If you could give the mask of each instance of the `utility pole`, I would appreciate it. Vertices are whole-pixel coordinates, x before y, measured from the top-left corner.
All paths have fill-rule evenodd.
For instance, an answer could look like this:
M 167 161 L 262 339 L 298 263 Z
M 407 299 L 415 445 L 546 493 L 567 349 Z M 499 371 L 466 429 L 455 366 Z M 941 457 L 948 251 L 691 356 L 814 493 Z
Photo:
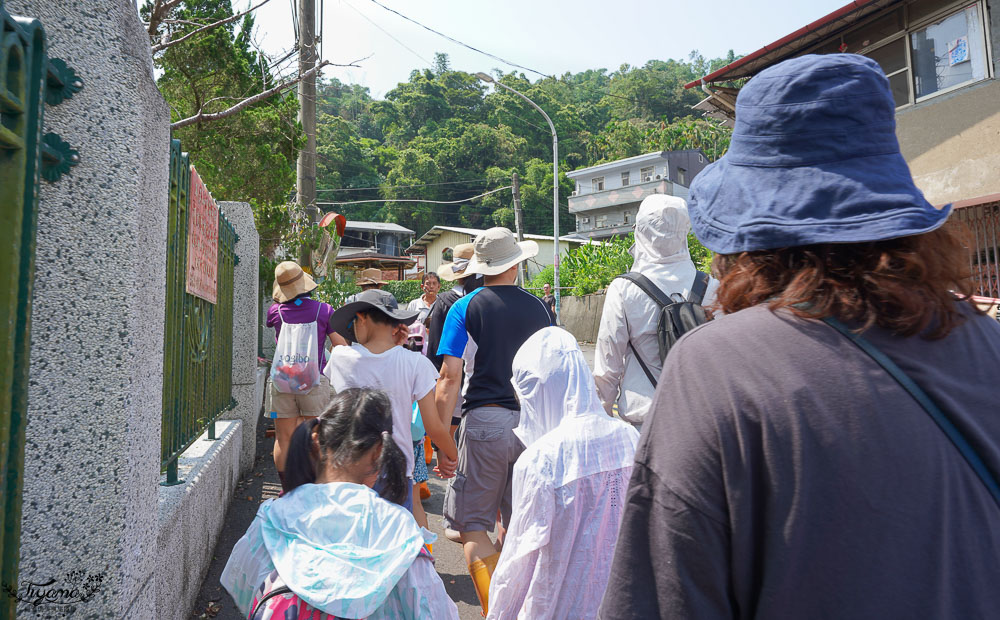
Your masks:
M 512 176 L 513 199 L 514 205 L 516 234 L 519 242 L 524 241 L 524 236 L 523 213 L 521 204 L 520 185 L 519 176 L 515 171 Z M 522 286 L 527 282 L 526 261 L 522 261 L 519 266 L 518 271 L 518 285 Z
M 319 211 L 315 204 L 316 198 L 316 73 L 298 82 L 299 121 L 302 125 L 307 139 L 306 145 L 299 153 L 297 164 L 297 176 L 296 199 L 297 206 L 305 213 L 309 224 L 319 222 Z M 298 0 L 298 65 L 299 75 L 304 74 L 315 66 L 317 61 L 315 38 L 315 0 Z M 312 262 L 311 251 L 304 250 L 301 257 L 304 262 L 300 261 L 303 267 L 309 266 L 311 271 Z

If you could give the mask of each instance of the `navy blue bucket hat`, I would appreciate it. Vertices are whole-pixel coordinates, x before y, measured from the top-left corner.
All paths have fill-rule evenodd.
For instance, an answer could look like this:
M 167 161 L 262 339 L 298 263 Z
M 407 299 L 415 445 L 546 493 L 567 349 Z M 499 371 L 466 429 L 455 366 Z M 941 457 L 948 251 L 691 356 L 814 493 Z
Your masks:
M 742 88 L 737 99 L 735 127 L 728 153 L 697 175 L 690 188 L 689 211 L 693 232 L 708 249 L 725 254 L 822 243 L 851 243 L 889 239 L 928 232 L 944 224 L 951 206 L 935 209 L 915 186 L 895 135 L 894 101 L 886 77 L 877 62 L 857 54 L 805 55 L 781 63 L 759 73 Z

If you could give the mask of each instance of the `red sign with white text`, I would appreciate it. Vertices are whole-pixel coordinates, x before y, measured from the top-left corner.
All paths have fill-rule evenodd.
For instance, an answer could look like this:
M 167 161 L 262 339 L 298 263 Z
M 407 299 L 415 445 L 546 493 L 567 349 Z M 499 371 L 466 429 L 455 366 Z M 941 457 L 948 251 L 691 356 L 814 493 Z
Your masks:
M 188 230 L 186 291 L 213 304 L 217 302 L 218 242 L 218 232 L 219 214 L 217 205 L 193 166 L 191 166 L 191 183 L 189 197 Z

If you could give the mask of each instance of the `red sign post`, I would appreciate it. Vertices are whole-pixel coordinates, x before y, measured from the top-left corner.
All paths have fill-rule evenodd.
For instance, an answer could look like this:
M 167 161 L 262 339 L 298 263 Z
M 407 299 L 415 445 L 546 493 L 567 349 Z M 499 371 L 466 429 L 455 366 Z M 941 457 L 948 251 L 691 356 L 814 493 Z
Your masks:
M 217 205 L 193 166 L 191 166 L 191 184 L 189 196 L 188 234 L 186 291 L 213 304 L 217 303 L 218 239 L 219 212 Z

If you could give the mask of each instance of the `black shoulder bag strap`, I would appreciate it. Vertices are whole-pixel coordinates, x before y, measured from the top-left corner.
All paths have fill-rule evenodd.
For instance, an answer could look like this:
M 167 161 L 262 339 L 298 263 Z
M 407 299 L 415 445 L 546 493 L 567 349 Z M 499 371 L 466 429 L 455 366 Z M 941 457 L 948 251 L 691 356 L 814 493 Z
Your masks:
M 979 455 L 961 432 L 942 409 L 901 369 L 886 355 L 869 341 L 860 335 L 853 332 L 840 321 L 832 317 L 825 317 L 824 321 L 845 336 L 880 365 L 917 401 L 955 446 L 986 487 L 1000 508 L 1000 486 Z
M 636 272 L 627 272 L 616 276 L 634 283 L 650 297 L 661 309 L 672 302 L 646 277 L 640 273 Z M 656 378 L 642 359 L 629 337 L 628 345 L 647 378 L 655 389 L 657 385 Z M 627 317 L 626 317 L 626 326 L 628 332 Z
M 256 612 L 259 610 L 265 609 L 265 606 L 268 600 L 274 597 L 292 593 L 291 589 L 286 585 L 282 585 L 270 591 L 266 595 L 259 599 L 249 616 L 249 620 L 254 620 Z

